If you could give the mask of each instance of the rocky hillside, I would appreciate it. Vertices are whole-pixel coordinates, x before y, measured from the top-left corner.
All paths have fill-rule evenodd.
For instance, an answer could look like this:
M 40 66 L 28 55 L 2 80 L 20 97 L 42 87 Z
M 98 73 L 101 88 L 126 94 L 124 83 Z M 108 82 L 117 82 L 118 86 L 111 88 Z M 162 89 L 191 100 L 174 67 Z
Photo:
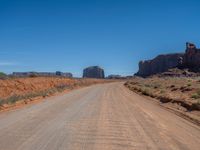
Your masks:
M 195 45 L 191 43 L 186 43 L 186 48 L 185 53 L 178 53 L 172 54 L 160 55 L 151 60 L 141 61 L 139 63 L 139 70 L 136 74 L 136 75 L 144 77 L 150 76 L 156 74 L 165 72 L 169 70 L 170 69 L 178 67 L 178 68 L 183 69 L 188 69 L 191 71 L 200 72 L 200 49 L 197 49 Z

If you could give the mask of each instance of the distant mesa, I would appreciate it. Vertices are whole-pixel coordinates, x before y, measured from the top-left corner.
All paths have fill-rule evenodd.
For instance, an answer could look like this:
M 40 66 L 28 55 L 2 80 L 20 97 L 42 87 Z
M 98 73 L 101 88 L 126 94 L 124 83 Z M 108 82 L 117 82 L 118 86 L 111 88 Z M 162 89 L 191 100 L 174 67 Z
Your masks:
M 164 72 L 168 70 L 168 69 L 175 68 L 177 65 L 178 67 L 179 61 L 178 63 L 179 58 L 184 56 L 185 55 L 181 53 L 177 53 L 177 54 L 158 55 L 158 56 L 151 60 L 141 61 L 139 63 L 139 70 L 137 74 L 136 75 L 140 76 L 145 77 L 155 74 Z
M 106 78 L 111 79 L 125 79 L 129 77 L 118 75 L 112 75 L 114 74 L 110 75 Z
M 57 71 L 55 72 L 13 72 L 12 76 L 17 77 L 29 77 L 40 76 L 47 77 L 58 76 L 71 78 L 73 77 L 72 73 L 67 72 L 63 72 Z
M 66 72 L 56 71 L 56 75 L 59 76 L 69 77 L 72 78 L 73 76 L 73 74 L 69 72 Z
M 107 79 L 130 79 L 134 76 L 125 76 L 112 74 L 110 75 L 109 76 L 108 74 Z
M 200 49 L 197 49 L 195 45 L 195 44 L 187 42 L 186 44 L 186 48 L 185 53 L 178 53 L 162 55 L 158 55 L 158 56 L 151 60 L 140 61 L 139 64 L 139 70 L 135 75 L 139 76 L 146 77 L 156 74 L 165 72 L 169 70 L 170 69 L 176 68 L 183 69 L 188 69 L 189 71 L 196 72 L 200 72 Z
M 98 66 L 90 66 L 92 67 L 88 67 L 83 70 L 83 78 L 97 78 L 101 79 L 105 78 L 104 70 L 102 68 Z

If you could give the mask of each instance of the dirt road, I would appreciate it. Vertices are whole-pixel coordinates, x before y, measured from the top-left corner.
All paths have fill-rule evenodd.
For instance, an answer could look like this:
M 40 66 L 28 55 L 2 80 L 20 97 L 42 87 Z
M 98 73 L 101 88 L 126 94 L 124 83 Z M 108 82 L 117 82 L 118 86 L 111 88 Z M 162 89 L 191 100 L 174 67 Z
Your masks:
M 200 127 L 193 124 L 160 107 L 157 103 L 153 102 L 133 93 L 124 87 L 122 83 L 111 83 L 107 84 L 97 85 L 76 90 L 64 95 L 50 98 L 40 103 L 27 106 L 20 109 L 8 112 L 4 112 L 0 114 L 0 150 L 81 150 L 127 150 L 131 149 L 146 150 L 144 149 L 153 150 L 199 150 L 200 146 Z

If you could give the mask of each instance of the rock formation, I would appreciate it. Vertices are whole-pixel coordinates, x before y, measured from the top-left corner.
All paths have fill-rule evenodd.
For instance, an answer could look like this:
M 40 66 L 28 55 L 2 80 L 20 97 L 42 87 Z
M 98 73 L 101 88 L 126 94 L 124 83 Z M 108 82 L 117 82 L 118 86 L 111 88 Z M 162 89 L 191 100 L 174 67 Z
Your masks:
M 121 75 L 110 75 L 106 78 L 111 79 L 123 79 L 126 78 L 121 76 Z
M 73 76 L 73 74 L 68 72 L 63 72 L 57 71 L 55 72 L 14 72 L 10 75 L 16 77 L 28 77 L 33 76 L 37 77 L 35 76 L 50 77 L 58 76 L 72 78 Z
M 178 66 L 179 62 L 179 58 L 184 56 L 182 55 L 184 54 L 178 53 L 176 54 L 170 54 L 164 55 L 160 55 L 153 59 L 152 60 L 142 61 L 139 62 L 139 70 L 137 74 L 135 74 L 143 77 L 144 77 L 159 73 L 167 71 L 167 70 L 175 67 Z
M 86 68 L 83 70 L 83 78 L 105 78 L 104 71 L 103 69 L 98 66 L 94 66 Z
M 182 62 L 181 67 L 186 68 L 187 68 L 191 71 L 198 72 L 200 72 L 200 49 L 197 49 L 195 45 L 191 43 L 188 43 L 187 41 L 186 45 L 186 49 L 183 59 L 183 64 Z
M 142 61 L 139 62 L 139 70 L 136 74 L 136 75 L 144 77 L 146 77 L 154 74 L 161 73 L 168 71 L 170 69 L 178 67 L 178 68 L 183 69 L 187 68 L 188 69 L 191 71 L 194 71 L 199 72 L 200 70 L 200 49 L 197 49 L 195 45 L 191 43 L 186 43 L 186 49 L 185 53 L 178 53 L 174 54 L 160 55 L 153 59 L 152 60 Z

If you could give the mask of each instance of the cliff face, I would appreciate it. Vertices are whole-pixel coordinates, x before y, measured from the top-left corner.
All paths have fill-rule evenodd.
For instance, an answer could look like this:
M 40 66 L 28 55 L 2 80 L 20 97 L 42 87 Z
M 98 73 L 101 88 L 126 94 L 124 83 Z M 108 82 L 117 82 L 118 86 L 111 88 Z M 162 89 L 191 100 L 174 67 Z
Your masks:
M 98 66 L 91 66 L 93 67 L 89 67 L 83 70 L 83 78 L 105 78 L 104 71 L 103 69 Z
M 195 45 L 191 43 L 186 43 L 186 49 L 185 53 L 178 53 L 174 54 L 160 55 L 151 60 L 144 61 L 140 61 L 139 64 L 139 71 L 135 74 L 139 76 L 146 77 L 155 74 L 164 72 L 176 67 L 183 68 L 187 68 L 192 71 L 200 71 L 200 49 L 197 49 Z
M 183 59 L 183 63 L 182 61 L 181 67 L 185 68 L 189 68 L 191 71 L 200 72 L 200 49 L 197 49 L 195 45 L 191 43 L 186 43 L 186 49 Z
M 138 75 L 144 77 L 149 76 L 154 74 L 163 72 L 167 71 L 167 70 L 175 67 L 178 66 L 179 62 L 179 58 L 184 56 L 182 55 L 184 54 L 179 53 L 181 54 L 176 53 L 178 54 L 170 54 L 164 55 L 160 55 L 153 59 L 152 60 L 142 61 L 139 62 L 139 70 L 137 74 Z

